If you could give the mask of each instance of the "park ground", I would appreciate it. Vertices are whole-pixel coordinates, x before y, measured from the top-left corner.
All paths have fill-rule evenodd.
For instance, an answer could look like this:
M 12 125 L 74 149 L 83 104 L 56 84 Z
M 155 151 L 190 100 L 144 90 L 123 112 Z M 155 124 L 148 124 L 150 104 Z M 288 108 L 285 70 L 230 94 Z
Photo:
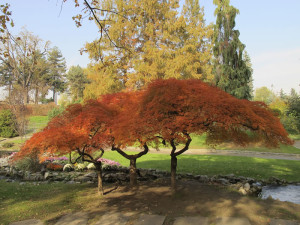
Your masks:
M 129 222 L 133 224 L 138 215 L 145 214 L 166 215 L 165 225 L 171 225 L 176 217 L 187 216 L 199 216 L 208 217 L 211 222 L 218 217 L 232 217 L 247 218 L 251 224 L 269 224 L 271 219 L 282 219 L 300 222 L 300 205 L 287 202 L 282 202 L 272 199 L 262 200 L 256 197 L 244 196 L 237 192 L 228 188 L 217 184 L 207 185 L 195 181 L 183 180 L 178 181 L 178 191 L 173 195 L 170 189 L 169 179 L 159 179 L 154 182 L 140 182 L 137 189 L 129 189 L 127 183 L 121 184 L 115 190 L 115 184 L 105 184 L 105 191 L 110 191 L 103 197 L 98 197 L 95 184 L 73 184 L 55 183 L 45 184 L 23 183 L 22 185 L 18 182 L 10 183 L 0 180 L 0 224 L 8 224 L 13 221 L 17 221 L 36 218 L 42 220 L 48 224 L 54 224 L 65 214 L 81 211 L 87 212 L 90 218 L 88 224 L 93 224 L 103 215 L 109 212 L 132 212 L 133 216 Z M 300 182 L 300 160 L 285 160 L 273 158 L 244 157 L 243 151 L 247 150 L 251 153 L 273 156 L 277 154 L 290 155 L 294 158 L 300 156 L 299 137 L 296 137 L 295 146 L 283 146 L 276 150 L 262 148 L 258 146 L 252 146 L 247 149 L 238 149 L 239 155 L 231 156 L 230 152 L 236 147 L 229 144 L 217 147 L 220 151 L 229 146 L 226 155 L 197 155 L 199 146 L 206 149 L 202 137 L 194 139 L 189 154 L 181 155 L 178 161 L 178 172 L 187 173 L 212 175 L 221 174 L 232 174 L 252 177 L 258 179 L 266 179 L 273 176 L 293 182 Z M 170 162 L 167 149 L 162 149 L 158 152 L 155 150 L 138 160 L 137 167 L 148 168 L 155 168 L 168 171 Z M 107 152 L 104 157 L 117 161 L 128 167 L 128 161 L 114 152 Z M 31 129 L 35 131 L 43 127 L 43 118 L 35 118 L 36 125 L 31 125 Z M 15 143 L 15 147 L 20 146 L 25 140 L 21 138 L 3 140 L 1 144 L 9 141 Z
M 87 212 L 89 219 L 88 224 L 92 224 L 99 220 L 103 215 L 114 212 L 125 213 L 133 213 L 129 224 L 133 224 L 138 215 L 145 214 L 167 216 L 163 225 L 171 225 L 176 218 L 184 216 L 196 216 L 207 217 L 210 221 L 214 221 L 217 217 L 226 217 L 245 218 L 249 220 L 252 225 L 268 225 L 271 219 L 281 219 L 300 222 L 300 205 L 287 202 L 282 202 L 272 199 L 262 200 L 255 197 L 248 196 L 244 196 L 234 191 L 219 185 L 207 185 L 194 181 L 184 180 L 178 181 L 178 191 L 174 194 L 171 192 L 168 180 L 160 179 L 155 182 L 147 183 L 142 183 L 135 189 L 129 189 L 127 185 L 121 185 L 117 189 L 110 192 L 100 199 L 96 192 L 96 187 L 90 184 L 74 184 L 70 185 L 62 184 L 44 184 L 37 186 L 31 184 L 21 185 L 13 182 L 8 185 L 15 191 L 3 190 L 4 186 L 0 185 L 1 192 L 3 193 L 0 205 L 1 209 L 0 216 L 1 220 L 1 224 L 9 224 L 9 222 L 36 218 L 42 220 L 48 224 L 56 224 L 61 217 L 67 214 L 77 212 Z M 105 184 L 105 190 L 108 191 L 114 189 L 114 184 Z M 29 195 L 23 196 L 20 192 L 26 190 Z

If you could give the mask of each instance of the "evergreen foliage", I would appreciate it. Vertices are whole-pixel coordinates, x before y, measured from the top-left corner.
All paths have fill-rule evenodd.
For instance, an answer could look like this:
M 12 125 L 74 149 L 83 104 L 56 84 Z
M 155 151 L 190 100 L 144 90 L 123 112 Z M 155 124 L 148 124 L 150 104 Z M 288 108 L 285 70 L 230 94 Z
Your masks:
M 13 113 L 9 110 L 1 110 L 0 113 L 0 136 L 5 138 L 9 138 L 13 137 L 18 136 L 18 133 L 15 131 L 17 130 L 15 126 L 15 119 Z
M 217 18 L 214 30 L 214 36 L 213 40 L 214 44 L 213 51 L 215 60 L 214 63 L 214 72 L 216 85 L 228 93 L 240 99 L 251 99 L 252 70 L 244 56 L 245 45 L 239 40 L 239 31 L 234 29 L 235 27 L 235 21 L 236 15 L 240 12 L 236 8 L 230 5 L 230 0 L 214 0 L 214 3 L 217 7 L 215 11 L 215 15 Z
M 83 99 L 83 92 L 85 88 L 85 86 L 88 82 L 88 80 L 86 74 L 85 74 L 83 69 L 78 65 L 76 66 L 72 66 L 69 70 L 66 76 L 68 85 L 69 86 L 73 101 L 77 101 Z

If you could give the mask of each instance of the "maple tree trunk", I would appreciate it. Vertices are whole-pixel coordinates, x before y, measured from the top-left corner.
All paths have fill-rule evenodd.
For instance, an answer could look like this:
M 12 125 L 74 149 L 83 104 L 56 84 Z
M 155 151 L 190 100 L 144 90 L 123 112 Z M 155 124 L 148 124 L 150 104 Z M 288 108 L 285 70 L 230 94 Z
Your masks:
M 102 176 L 102 168 L 101 163 L 94 163 L 95 166 L 97 171 L 98 183 L 98 194 L 101 196 L 103 196 L 104 192 L 103 191 Z
M 130 185 L 132 186 L 136 186 L 137 184 L 137 173 L 136 162 L 136 158 L 132 158 L 131 160 L 130 158 Z
M 175 155 L 171 155 L 171 187 L 174 191 L 176 188 L 176 177 L 177 161 L 177 157 Z

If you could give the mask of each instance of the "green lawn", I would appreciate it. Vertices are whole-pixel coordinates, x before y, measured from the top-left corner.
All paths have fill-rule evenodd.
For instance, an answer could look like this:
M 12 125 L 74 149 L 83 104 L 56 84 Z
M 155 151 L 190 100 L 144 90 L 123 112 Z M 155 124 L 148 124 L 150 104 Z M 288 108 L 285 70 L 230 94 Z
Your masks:
M 29 120 L 28 127 L 29 133 L 36 132 L 40 130 L 46 126 L 48 122 L 49 121 L 48 116 L 31 116 L 30 118 L 29 116 Z
M 261 152 L 268 152 L 281 153 L 300 154 L 300 149 L 297 148 L 293 146 L 281 145 L 280 144 L 280 148 L 269 148 L 258 146 L 250 145 L 252 146 L 243 147 L 239 146 L 235 146 L 230 143 L 226 143 L 216 146 L 214 146 L 215 149 L 224 150 L 243 150 Z M 205 135 L 192 135 L 192 141 L 190 145 L 190 149 L 210 149 L 213 147 L 208 145 L 205 142 Z M 297 140 L 298 136 L 294 135 L 295 136 L 291 136 L 292 139 Z
M 282 179 L 289 181 L 300 181 L 300 161 L 270 159 L 266 159 L 249 157 L 225 156 L 192 155 L 182 155 L 178 157 L 178 173 L 186 173 L 211 175 L 223 175 L 234 174 L 238 176 L 242 176 L 251 177 L 257 179 L 267 179 L 273 176 Z M 149 153 L 147 155 L 143 156 L 137 160 L 137 167 L 142 168 L 153 168 L 161 170 L 170 171 L 170 155 Z M 104 158 L 110 159 L 118 162 L 124 166 L 129 166 L 129 161 L 116 152 L 110 151 L 106 151 L 103 157 Z M 131 152 L 131 154 L 136 154 L 136 152 Z
M 87 202 L 92 201 L 97 197 L 95 187 L 85 184 L 67 185 L 69 184 L 60 183 L 42 184 L 38 186 L 28 183 L 24 185 L 19 185 L 19 183 L 7 183 L 0 180 L 0 224 L 9 224 L 9 222 L 36 218 L 47 220 L 47 219 L 68 213 L 75 210 L 81 210 L 85 207 Z

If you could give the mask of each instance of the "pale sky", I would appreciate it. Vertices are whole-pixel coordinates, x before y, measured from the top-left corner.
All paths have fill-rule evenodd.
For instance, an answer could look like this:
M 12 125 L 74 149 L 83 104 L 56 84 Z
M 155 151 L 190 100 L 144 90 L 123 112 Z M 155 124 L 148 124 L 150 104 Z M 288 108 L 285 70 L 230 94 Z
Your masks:
M 291 88 L 295 88 L 300 94 L 300 12 L 300 0 L 231 0 L 231 4 L 240 10 L 240 14 L 236 17 L 236 27 L 240 32 L 240 40 L 246 45 L 246 49 L 250 56 L 252 63 L 254 84 L 254 88 L 265 86 L 272 89 L 276 92 L 282 88 L 285 92 L 289 92 Z M 49 40 L 52 47 L 57 46 L 61 51 L 66 60 L 68 67 L 78 64 L 84 68 L 89 62 L 88 55 L 80 55 L 79 50 L 87 42 L 94 40 L 98 34 L 97 26 L 92 22 L 86 20 L 81 28 L 77 28 L 71 17 L 78 13 L 78 9 L 74 9 L 73 0 L 70 0 L 61 7 L 61 0 L 0 0 L 2 2 L 11 4 L 15 26 L 12 30 L 15 35 L 24 27 L 45 41 Z M 215 7 L 212 3 L 213 0 L 200 0 L 200 5 L 204 7 L 205 17 L 208 23 L 215 21 L 214 12 Z

